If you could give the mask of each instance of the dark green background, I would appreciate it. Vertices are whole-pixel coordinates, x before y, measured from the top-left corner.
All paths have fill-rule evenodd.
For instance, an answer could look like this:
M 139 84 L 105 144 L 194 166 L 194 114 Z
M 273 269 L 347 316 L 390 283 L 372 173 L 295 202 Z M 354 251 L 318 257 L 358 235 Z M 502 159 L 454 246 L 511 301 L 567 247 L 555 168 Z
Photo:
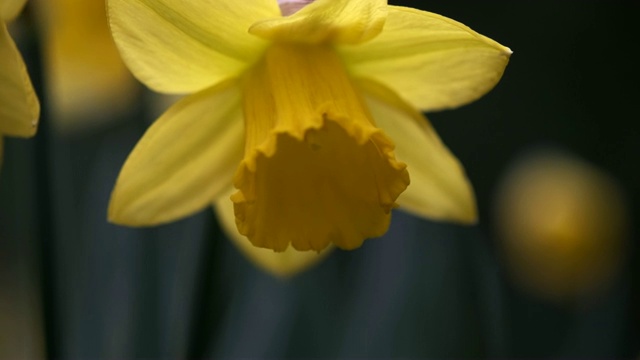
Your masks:
M 578 304 L 554 304 L 532 297 L 510 286 L 496 249 L 490 212 L 495 189 L 508 166 L 520 155 L 539 146 L 550 146 L 586 159 L 615 177 L 623 188 L 635 225 L 639 192 L 638 61 L 633 52 L 638 45 L 637 4 L 630 1 L 477 1 L 393 1 L 453 18 L 511 48 L 515 52 L 500 84 L 480 101 L 456 110 L 428 115 L 446 144 L 461 159 L 475 188 L 481 216 L 479 226 L 463 227 L 421 220 L 397 211 L 388 234 L 352 252 L 337 251 L 315 268 L 288 281 L 275 279 L 253 268 L 223 236 L 210 210 L 173 224 L 147 229 L 129 229 L 105 223 L 107 202 L 120 166 L 149 123 L 147 92 L 140 90 L 140 108 L 107 126 L 82 135 L 62 136 L 51 131 L 45 98 L 42 121 L 37 138 L 29 140 L 6 139 L 5 159 L 0 179 L 0 281 L 17 296 L 42 298 L 44 339 L 51 357 L 77 359 L 94 358 L 347 357 L 459 358 L 466 357 L 637 357 L 640 352 L 638 326 L 638 257 L 637 234 L 633 232 L 627 265 L 613 285 L 598 297 Z M 36 37 L 20 44 L 38 89 L 42 89 Z

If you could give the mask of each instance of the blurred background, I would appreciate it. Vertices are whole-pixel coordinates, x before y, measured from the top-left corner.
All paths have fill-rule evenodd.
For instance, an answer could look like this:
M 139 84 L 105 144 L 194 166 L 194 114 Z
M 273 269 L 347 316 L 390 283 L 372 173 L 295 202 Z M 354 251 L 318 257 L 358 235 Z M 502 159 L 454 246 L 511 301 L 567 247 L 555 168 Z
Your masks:
M 335 251 L 313 268 L 288 279 L 277 278 L 254 267 L 224 236 L 211 209 L 170 225 L 139 230 L 106 223 L 109 194 L 126 156 L 149 125 L 173 101 L 151 93 L 130 77 L 113 50 L 101 0 L 32 0 L 10 29 L 24 56 L 44 109 L 36 138 L 27 140 L 6 138 L 0 181 L 0 358 L 278 358 L 327 357 L 350 358 L 575 357 L 638 358 L 640 354 L 640 277 L 637 228 L 640 187 L 640 128 L 634 106 L 640 97 L 638 73 L 632 52 L 637 40 L 637 4 L 629 1 L 529 1 L 509 2 L 433 1 L 389 1 L 449 16 L 515 51 L 503 78 L 494 90 L 475 103 L 455 110 L 428 115 L 445 143 L 462 162 L 475 189 L 480 213 L 479 225 L 468 227 L 432 222 L 396 211 L 389 232 L 354 251 Z

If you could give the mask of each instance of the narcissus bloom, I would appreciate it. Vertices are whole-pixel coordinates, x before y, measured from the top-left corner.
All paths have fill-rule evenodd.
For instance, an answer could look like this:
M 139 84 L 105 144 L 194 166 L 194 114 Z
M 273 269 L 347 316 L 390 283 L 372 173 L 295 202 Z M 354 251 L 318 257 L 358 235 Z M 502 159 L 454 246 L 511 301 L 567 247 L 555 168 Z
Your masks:
M 23 59 L 7 29 L 7 22 L 15 18 L 24 6 L 27 0 L 1 0 L 0 5 L 0 164 L 2 159 L 3 145 L 3 136 L 30 137 L 34 135 L 37 129 L 40 109 L 39 103 L 31 82 Z
M 469 223 L 477 220 L 473 192 L 459 162 L 445 147 L 421 112 L 456 107 L 477 99 L 491 89 L 501 77 L 512 51 L 454 21 L 428 12 L 388 5 L 382 0 L 318 0 L 303 7 L 309 0 L 280 4 L 275 0 L 230 1 L 224 0 L 189 2 L 174 0 L 108 0 L 111 30 L 124 59 L 135 76 L 155 91 L 170 93 L 190 93 L 161 116 L 149 129 L 131 153 L 118 177 L 109 208 L 109 220 L 124 225 L 145 226 L 173 221 L 215 204 L 227 229 L 237 229 L 242 236 L 234 239 L 279 252 L 287 249 L 320 251 L 332 244 L 344 249 L 358 248 L 366 238 L 381 236 L 388 228 L 391 210 L 398 205 L 418 216 Z

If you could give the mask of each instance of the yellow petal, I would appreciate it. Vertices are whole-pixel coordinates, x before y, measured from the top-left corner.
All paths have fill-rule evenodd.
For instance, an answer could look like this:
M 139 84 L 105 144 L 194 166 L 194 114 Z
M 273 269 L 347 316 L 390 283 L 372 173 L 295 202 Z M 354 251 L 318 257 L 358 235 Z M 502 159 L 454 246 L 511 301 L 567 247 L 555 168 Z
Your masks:
M 229 198 L 230 190 L 227 195 L 223 195 L 215 204 L 215 209 L 222 227 L 230 240 L 250 261 L 258 267 L 274 275 L 282 277 L 289 277 L 307 269 L 326 257 L 334 247 L 330 247 L 320 253 L 307 251 L 302 252 L 289 248 L 283 252 L 275 252 L 269 249 L 255 247 L 247 238 L 239 233 L 236 226 L 234 212 L 233 204 Z
M 108 0 L 111 30 L 125 62 L 137 78 L 153 89 L 160 92 L 177 93 L 193 92 L 240 73 L 251 63 L 257 59 L 266 45 L 264 41 L 247 33 L 249 26 L 257 20 L 279 15 L 278 2 L 269 0 L 251 1 L 221 0 L 211 1 L 157 0 Z
M 8 21 L 14 19 L 20 13 L 26 2 L 26 0 L 2 0 L 0 3 L 0 21 Z
M 257 22 L 250 29 L 251 33 L 270 40 L 312 43 L 330 42 L 354 44 L 366 41 L 378 35 L 383 28 L 386 16 L 386 0 L 317 0 L 290 16 L 269 19 Z
M 210 205 L 222 192 L 230 187 L 233 174 L 242 156 L 243 140 L 243 126 L 240 103 L 240 92 L 235 83 L 227 82 L 182 99 L 173 106 L 150 127 L 129 156 L 121 171 L 114 189 L 109 207 L 109 220 L 115 223 L 133 226 L 145 226 L 168 222 L 194 213 Z
M 339 50 L 348 67 L 355 76 L 366 77 L 386 85 L 415 107 L 424 111 L 429 111 L 457 107 L 476 100 L 494 87 L 501 77 L 508 62 L 511 51 L 496 42 L 473 31 L 464 25 L 439 15 L 413 9 L 389 6 L 389 13 L 383 32 L 372 41 L 355 46 L 342 46 Z
M 129 109 L 140 87 L 124 64 L 116 48 L 108 26 L 104 0 L 41 0 L 32 8 L 37 11 L 44 48 L 47 98 L 50 102 L 51 117 L 57 130 L 66 131 L 79 131 L 98 126 L 113 120 Z
M 28 137 L 33 136 L 37 130 L 37 126 L 40 113 L 40 106 L 32 85 L 23 60 L 4 23 L 0 21 L 0 133 L 11 136 Z
M 401 208 L 415 214 L 426 218 L 464 223 L 474 223 L 477 219 L 477 210 L 473 191 L 461 165 L 441 141 L 429 122 L 424 116 L 406 103 L 390 90 L 381 85 L 368 81 L 361 81 L 359 85 L 367 94 L 366 99 L 377 125 L 396 143 L 396 155 L 399 160 L 405 162 L 411 178 L 411 183 L 404 193 L 397 200 Z
M 322 250 L 332 243 L 343 249 L 358 248 L 366 238 L 381 236 L 388 228 L 390 213 L 397 197 L 407 186 L 409 179 L 404 164 L 395 161 L 392 142 L 374 126 L 365 105 L 353 86 L 336 54 L 328 47 L 297 44 L 284 44 L 269 48 L 264 59 L 247 75 L 243 94 L 246 135 L 245 156 L 234 179 L 234 184 L 238 191 L 231 198 L 235 205 L 236 222 L 240 233 L 248 237 L 254 245 L 283 251 L 291 244 L 297 250 Z

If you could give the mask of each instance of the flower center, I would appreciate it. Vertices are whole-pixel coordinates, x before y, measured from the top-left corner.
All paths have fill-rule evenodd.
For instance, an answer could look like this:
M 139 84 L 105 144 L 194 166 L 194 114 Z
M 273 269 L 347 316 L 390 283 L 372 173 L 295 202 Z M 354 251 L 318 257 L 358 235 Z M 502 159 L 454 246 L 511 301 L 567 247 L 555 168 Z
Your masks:
M 348 77 L 343 65 L 332 49 L 326 46 L 294 44 L 277 44 L 268 49 L 264 57 L 246 77 L 244 87 L 244 108 L 246 135 L 245 156 L 237 171 L 234 184 L 238 191 L 232 196 L 238 229 L 256 246 L 283 251 L 291 244 L 297 250 L 322 250 L 331 243 L 345 249 L 358 248 L 366 238 L 380 236 L 387 231 L 391 211 L 399 194 L 407 187 L 409 180 L 405 165 L 394 159 L 392 142 L 374 125 L 368 110 Z
M 305 6 L 313 2 L 315 0 L 278 0 L 282 16 L 288 16 L 294 14 Z

